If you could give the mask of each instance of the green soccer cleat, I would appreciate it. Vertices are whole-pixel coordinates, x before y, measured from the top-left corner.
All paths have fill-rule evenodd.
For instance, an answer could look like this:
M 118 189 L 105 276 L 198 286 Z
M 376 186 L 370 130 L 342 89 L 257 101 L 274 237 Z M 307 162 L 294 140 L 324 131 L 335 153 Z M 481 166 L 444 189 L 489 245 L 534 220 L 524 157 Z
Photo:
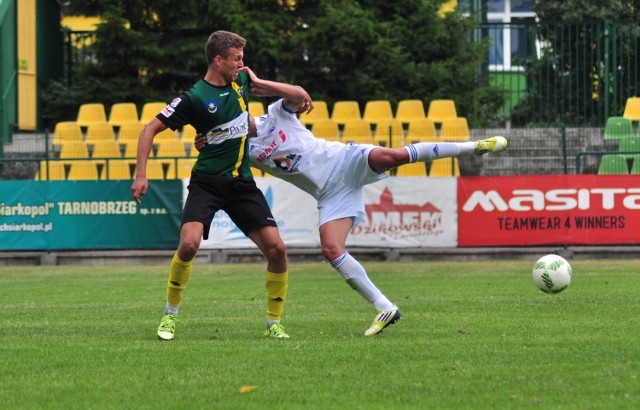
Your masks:
M 400 310 L 395 306 L 392 309 L 379 311 L 370 327 L 365 331 L 365 336 L 372 336 L 378 334 L 382 332 L 384 328 L 395 323 L 396 321 L 400 320 L 401 314 Z
M 167 314 L 163 316 L 163 317 L 159 326 L 157 333 L 158 338 L 163 341 L 170 341 L 174 338 L 175 328 L 176 321 L 178 320 L 176 315 Z
M 475 155 L 482 155 L 488 152 L 498 153 L 503 151 L 507 148 L 508 144 L 507 139 L 501 136 L 496 136 L 481 140 L 476 141 Z
M 291 337 L 289 335 L 285 333 L 284 326 L 279 323 L 274 323 L 266 330 L 265 331 L 264 335 L 268 337 L 282 339 L 287 339 Z

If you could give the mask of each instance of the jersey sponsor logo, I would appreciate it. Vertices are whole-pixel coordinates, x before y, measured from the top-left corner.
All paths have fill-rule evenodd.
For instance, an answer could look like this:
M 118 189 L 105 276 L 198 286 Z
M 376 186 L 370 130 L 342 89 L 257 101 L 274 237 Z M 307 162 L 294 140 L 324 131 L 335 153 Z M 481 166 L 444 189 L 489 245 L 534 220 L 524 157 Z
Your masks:
M 244 112 L 233 120 L 218 126 L 212 129 L 206 134 L 207 142 L 209 144 L 219 144 L 231 139 L 245 137 L 248 133 L 249 129 L 248 118 L 248 113 Z
M 210 113 L 214 113 L 217 111 L 218 107 L 217 102 L 214 100 L 210 100 L 205 103 L 208 112 Z
M 279 131 L 279 135 L 280 137 L 282 142 L 284 143 L 286 140 L 286 134 L 281 130 Z

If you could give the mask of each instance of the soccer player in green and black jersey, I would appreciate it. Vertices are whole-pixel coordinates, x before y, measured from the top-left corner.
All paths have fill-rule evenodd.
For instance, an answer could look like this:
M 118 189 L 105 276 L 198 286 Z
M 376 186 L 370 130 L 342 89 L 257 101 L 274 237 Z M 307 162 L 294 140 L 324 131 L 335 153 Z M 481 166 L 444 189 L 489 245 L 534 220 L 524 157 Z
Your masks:
M 155 136 L 167 128 L 176 129 L 190 123 L 200 133 L 205 134 L 208 143 L 200 153 L 193 168 L 184 209 L 179 246 L 171 262 L 164 315 L 157 333 L 160 340 L 172 340 L 182 296 L 192 269 L 192 262 L 199 248 L 202 238 L 208 238 L 211 221 L 218 210 L 224 210 L 238 227 L 258 246 L 267 259 L 266 285 L 267 291 L 267 316 L 266 337 L 289 338 L 280 322 L 287 293 L 288 273 L 286 249 L 264 196 L 255 184 L 249 166 L 247 135 L 249 131 L 249 117 L 247 99 L 249 93 L 259 96 L 273 95 L 273 90 L 253 88 L 247 74 L 239 70 L 243 67 L 243 49 L 247 40 L 236 34 L 224 31 L 216 31 L 209 37 L 205 49 L 208 65 L 207 74 L 188 91 L 176 98 L 144 127 L 138 142 L 136 177 L 131 189 L 134 198 L 139 204 L 148 188 L 146 167 Z M 307 93 L 305 103 L 310 106 L 311 100 Z

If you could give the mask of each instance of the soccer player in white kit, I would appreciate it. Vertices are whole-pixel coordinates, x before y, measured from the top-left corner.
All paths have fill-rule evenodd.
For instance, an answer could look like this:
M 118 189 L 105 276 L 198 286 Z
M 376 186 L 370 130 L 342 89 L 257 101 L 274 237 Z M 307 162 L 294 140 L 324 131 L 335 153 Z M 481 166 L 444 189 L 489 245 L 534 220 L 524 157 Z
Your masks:
M 365 332 L 365 336 L 371 336 L 379 333 L 386 327 L 400 319 L 400 310 L 370 280 L 364 267 L 346 251 L 346 239 L 353 227 L 366 221 L 363 187 L 387 177 L 385 171 L 411 162 L 424 161 L 470 153 L 479 155 L 488 152 L 500 152 L 507 148 L 507 140 L 503 137 L 494 137 L 474 142 L 450 143 L 417 143 L 394 149 L 367 144 L 348 144 L 316 138 L 297 118 L 296 113 L 308 112 L 314 107 L 308 100 L 308 95 L 301 87 L 259 79 L 251 70 L 245 67 L 251 78 L 252 84 L 268 83 L 272 87 L 277 84 L 279 97 L 284 97 L 268 107 L 268 113 L 261 117 L 250 117 L 250 157 L 252 166 L 291 183 L 314 197 L 318 201 L 320 238 L 323 255 L 344 278 L 348 284 L 375 308 L 377 312 L 372 324 Z M 196 141 L 196 148 L 204 147 L 205 138 L 198 137 Z

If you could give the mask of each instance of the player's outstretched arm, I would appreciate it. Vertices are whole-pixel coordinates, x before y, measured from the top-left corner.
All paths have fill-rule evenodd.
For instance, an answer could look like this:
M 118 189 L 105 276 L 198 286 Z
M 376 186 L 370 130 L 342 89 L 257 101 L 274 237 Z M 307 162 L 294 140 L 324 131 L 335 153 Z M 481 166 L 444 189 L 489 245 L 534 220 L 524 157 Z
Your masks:
M 249 67 L 243 67 L 241 70 L 247 73 L 251 81 L 251 94 L 258 97 L 278 96 L 284 98 L 284 103 L 287 108 L 294 112 L 301 113 L 305 112 L 309 114 L 314 108 L 312 100 L 308 93 L 300 86 L 260 79 L 255 74 Z

